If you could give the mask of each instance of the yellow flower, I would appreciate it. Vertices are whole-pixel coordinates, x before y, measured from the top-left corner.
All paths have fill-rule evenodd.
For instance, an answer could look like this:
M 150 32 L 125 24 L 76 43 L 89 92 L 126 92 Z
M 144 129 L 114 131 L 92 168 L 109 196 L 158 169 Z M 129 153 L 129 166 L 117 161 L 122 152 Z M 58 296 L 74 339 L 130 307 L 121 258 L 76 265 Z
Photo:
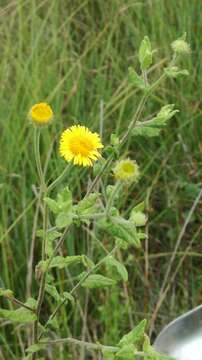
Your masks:
M 84 126 L 79 125 L 75 125 L 67 129 L 62 133 L 60 141 L 59 151 L 61 155 L 66 161 L 70 162 L 72 161 L 75 165 L 86 166 L 92 166 L 94 161 L 95 161 L 101 156 L 97 149 L 103 148 L 100 137 L 97 133 L 92 133 L 89 129 Z
M 134 182 L 138 181 L 140 175 L 139 168 L 139 167 L 136 162 L 130 159 L 126 159 L 118 162 L 113 170 L 116 180 L 118 180 L 126 182 Z
M 31 108 L 28 115 L 31 120 L 37 125 L 45 125 L 49 123 L 50 123 L 53 118 L 53 112 L 51 108 L 47 103 L 41 102 L 42 103 L 38 103 L 31 107 Z

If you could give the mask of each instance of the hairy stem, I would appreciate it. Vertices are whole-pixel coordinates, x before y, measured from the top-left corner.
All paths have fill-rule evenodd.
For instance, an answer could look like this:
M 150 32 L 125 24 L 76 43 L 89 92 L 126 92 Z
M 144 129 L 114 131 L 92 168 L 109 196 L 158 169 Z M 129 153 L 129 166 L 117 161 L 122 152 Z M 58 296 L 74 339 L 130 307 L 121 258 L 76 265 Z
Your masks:
M 117 250 L 118 246 L 115 246 L 112 250 L 111 252 L 110 252 L 103 258 L 94 266 L 84 275 L 78 283 L 74 286 L 70 292 L 71 295 L 73 295 L 83 283 L 89 276 L 90 275 L 100 267 L 106 260 L 106 258 L 113 254 L 116 250 Z M 52 314 L 50 316 L 48 320 L 44 326 L 44 330 L 47 328 L 48 324 L 56 315 L 62 306 L 66 303 L 67 299 L 64 299 L 56 308 Z M 39 337 L 39 340 L 42 336 L 44 331 L 43 330 Z

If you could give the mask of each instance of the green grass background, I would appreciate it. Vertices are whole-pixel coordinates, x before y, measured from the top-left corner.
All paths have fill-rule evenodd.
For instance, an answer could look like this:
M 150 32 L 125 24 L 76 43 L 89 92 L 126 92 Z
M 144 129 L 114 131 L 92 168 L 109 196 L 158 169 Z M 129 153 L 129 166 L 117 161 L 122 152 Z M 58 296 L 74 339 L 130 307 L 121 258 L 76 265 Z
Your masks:
M 141 168 L 142 176 L 140 184 L 133 188 L 129 201 L 126 193 L 120 199 L 123 215 L 130 206 L 149 195 L 149 251 L 145 250 L 144 242 L 141 251 L 132 250 L 130 254 L 124 254 L 124 262 L 128 265 L 129 283 L 125 289 L 122 285 L 113 291 L 95 292 L 90 296 L 87 324 L 93 339 L 98 338 L 106 343 L 114 343 L 134 323 L 145 317 L 150 319 L 174 247 L 187 215 L 202 184 L 202 133 L 201 102 L 202 84 L 201 80 L 202 18 L 202 2 L 197 0 L 150 0 L 146 1 L 122 0 L 49 0 L 5 1 L 1 0 L 0 5 L 0 177 L 0 284 L 12 288 L 19 299 L 25 300 L 27 262 L 33 227 L 33 217 L 36 211 L 34 202 L 37 179 L 33 153 L 33 130 L 27 119 L 27 113 L 30 106 L 39 101 L 48 101 L 54 109 L 55 120 L 53 125 L 44 130 L 42 149 L 43 162 L 50 155 L 47 178 L 51 180 L 60 174 L 65 165 L 57 151 L 60 132 L 69 125 L 79 122 L 99 132 L 100 104 L 104 103 L 104 144 L 108 142 L 111 132 L 121 135 L 127 127 L 135 111 L 141 95 L 137 90 L 127 84 L 127 71 L 129 66 L 134 66 L 139 71 L 137 57 L 138 48 L 143 36 L 149 35 L 153 48 L 157 49 L 154 58 L 155 65 L 150 78 L 158 77 L 171 56 L 170 43 L 185 32 L 192 49 L 191 56 L 182 60 L 182 66 L 189 70 L 191 76 L 174 80 L 165 80 L 147 104 L 144 113 L 145 118 L 167 103 L 175 103 L 180 112 L 170 123 L 160 137 L 149 140 L 136 139 L 131 142 L 129 155 L 137 160 Z M 183 237 L 168 282 L 191 240 L 195 237 L 194 243 L 181 265 L 159 312 L 154 335 L 166 323 L 185 310 L 200 303 L 202 298 L 201 273 L 202 250 L 200 225 L 202 218 L 202 205 L 200 201 Z M 0 342 L 0 358 L 21 359 L 18 336 L 12 327 L 0 322 L 1 329 Z M 63 310 L 63 325 L 60 330 L 61 337 L 70 334 L 79 338 L 84 328 L 79 314 Z M 66 181 L 78 197 L 84 192 L 89 174 L 76 168 L 69 173 Z M 66 241 L 67 254 L 79 253 L 86 250 L 86 238 L 73 233 Z M 56 356 L 76 359 L 75 355 L 67 355 L 67 347 Z M 39 260 L 40 243 L 36 242 L 35 263 Z M 148 259 L 149 275 L 145 271 L 145 258 Z M 109 174 L 108 181 L 112 183 L 113 179 Z M 59 280 L 60 287 L 66 280 Z M 86 360 L 88 355 L 80 354 Z M 129 293 L 130 303 L 126 300 Z M 81 304 L 84 297 L 81 292 Z

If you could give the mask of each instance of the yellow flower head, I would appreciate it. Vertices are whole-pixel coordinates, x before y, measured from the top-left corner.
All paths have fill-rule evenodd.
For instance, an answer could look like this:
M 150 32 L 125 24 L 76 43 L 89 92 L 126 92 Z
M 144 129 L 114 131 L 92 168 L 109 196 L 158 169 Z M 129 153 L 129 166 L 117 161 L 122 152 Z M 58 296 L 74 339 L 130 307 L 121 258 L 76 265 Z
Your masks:
M 28 115 L 29 117 L 32 121 L 34 123 L 37 125 L 45 125 L 49 123 L 50 123 L 53 118 L 53 112 L 51 108 L 47 103 L 41 102 L 42 103 L 38 103 L 31 107 L 31 108 Z
M 130 159 L 126 159 L 118 162 L 113 170 L 116 180 L 118 180 L 126 182 L 137 182 L 140 176 L 139 167 L 136 162 Z
M 103 148 L 100 137 L 97 133 L 92 133 L 89 129 L 84 126 L 79 125 L 75 125 L 67 129 L 62 133 L 60 141 L 59 151 L 61 155 L 66 161 L 71 162 L 71 161 L 76 165 L 84 166 L 84 167 L 93 165 L 93 161 L 95 161 L 101 156 L 97 149 Z

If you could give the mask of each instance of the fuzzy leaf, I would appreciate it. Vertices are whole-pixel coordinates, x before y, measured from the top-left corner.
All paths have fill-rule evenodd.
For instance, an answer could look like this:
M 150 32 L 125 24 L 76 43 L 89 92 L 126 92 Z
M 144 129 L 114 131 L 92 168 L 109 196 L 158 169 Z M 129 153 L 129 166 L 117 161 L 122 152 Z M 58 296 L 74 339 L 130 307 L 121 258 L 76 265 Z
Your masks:
M 0 317 L 3 318 L 4 318 L 16 323 L 30 323 L 36 320 L 37 318 L 36 314 L 33 312 L 23 307 L 20 307 L 20 308 L 16 310 L 12 310 L 0 309 Z M 36 301 L 33 299 L 28 299 L 28 300 L 25 304 L 33 308 L 36 304 Z
M 152 55 L 153 53 L 151 48 L 151 44 L 149 39 L 148 36 L 145 36 L 141 43 L 139 50 L 139 60 L 141 65 L 141 69 L 144 70 L 148 69 L 152 63 Z
M 137 135 L 145 137 L 152 137 L 157 136 L 159 135 L 161 130 L 166 126 L 168 120 L 174 116 L 178 111 L 178 110 L 173 109 L 175 105 L 171 104 L 163 107 L 162 108 L 156 116 L 152 119 L 148 121 L 144 122 L 138 122 L 132 132 L 134 136 L 138 136 Z
M 13 291 L 9 289 L 4 289 L 0 288 L 0 297 L 12 298 L 14 295 L 13 296 Z
M 145 85 L 144 81 L 136 72 L 132 67 L 129 67 L 129 82 L 136 87 L 141 89 L 145 89 Z
M 125 345 L 132 344 L 137 344 L 143 339 L 146 325 L 146 320 L 142 320 L 134 329 L 127 334 L 123 336 L 119 343 L 119 347 L 120 345 L 121 347 Z
M 75 304 L 75 300 L 73 296 L 68 292 L 64 292 L 63 294 L 63 298 L 66 300 L 71 302 L 73 306 Z
M 127 270 L 123 264 L 118 261 L 112 256 L 109 256 L 107 257 L 105 262 L 107 266 L 111 267 L 115 267 L 116 269 L 116 270 L 123 280 L 126 281 L 128 280 L 128 274 Z
M 134 211 L 136 212 L 141 211 L 143 212 L 145 209 L 145 202 L 143 201 L 141 202 L 134 207 L 133 208 L 131 211 L 131 212 Z
M 128 220 L 126 220 L 120 217 L 112 217 L 108 220 L 103 219 L 97 223 L 99 227 L 106 231 L 109 234 L 116 238 L 126 242 L 131 245 L 138 247 L 140 246 L 140 242 L 138 236 L 134 223 Z
M 31 353 L 32 354 L 37 352 L 41 350 L 43 350 L 48 346 L 45 344 L 38 343 L 34 344 L 28 347 L 26 350 L 27 353 Z
M 95 212 L 99 210 L 99 206 L 98 201 L 97 203 L 100 194 L 98 193 L 91 193 L 91 194 L 83 199 L 74 207 L 75 209 L 76 214 L 79 216 L 85 216 L 94 215 Z
M 58 206 L 60 211 L 64 212 L 68 212 L 71 211 L 72 207 L 72 196 L 71 192 L 68 187 L 66 187 L 61 191 L 59 192 L 57 196 L 57 200 Z
M 102 350 L 103 360 L 115 360 L 115 353 L 107 349 L 103 349 L 105 350 Z
M 44 201 L 47 205 L 48 207 L 53 213 L 57 214 L 59 211 L 59 207 L 56 201 L 48 197 L 46 197 L 45 196 Z
M 127 344 L 123 346 L 116 354 L 115 359 L 126 360 L 134 360 L 135 358 L 135 354 L 136 350 L 137 350 L 133 344 Z
M 165 74 L 169 77 L 172 78 L 177 78 L 179 76 L 188 76 L 189 74 L 188 70 L 184 69 L 180 70 L 177 66 L 171 66 L 173 67 L 168 67 L 164 69 Z
M 79 263 L 83 262 L 83 257 L 79 255 L 77 256 L 69 256 L 65 257 L 61 256 L 57 256 L 53 258 L 50 265 L 49 264 L 49 269 L 53 268 L 57 268 L 62 269 L 70 265 Z M 38 268 L 43 271 L 46 271 L 46 268 L 49 262 L 49 259 L 45 260 L 38 263 L 37 268 Z
M 61 212 L 57 215 L 56 220 L 56 226 L 60 229 L 70 226 L 72 222 L 73 218 L 72 213 Z
M 116 281 L 112 279 L 106 277 L 99 274 L 91 274 L 93 275 L 89 275 L 87 279 L 83 282 L 82 286 L 88 288 L 92 289 L 97 288 L 101 288 L 108 287 L 112 286 L 116 284 Z
M 46 234 L 46 254 L 49 256 L 51 256 L 53 252 L 53 241 L 62 235 L 63 234 L 55 230 L 48 230 Z M 44 231 L 41 229 L 37 231 L 37 236 L 43 238 L 44 236 Z
M 48 284 L 46 284 L 45 287 L 45 291 L 57 301 L 55 302 L 59 302 L 61 301 L 61 297 L 58 292 L 55 286 Z

